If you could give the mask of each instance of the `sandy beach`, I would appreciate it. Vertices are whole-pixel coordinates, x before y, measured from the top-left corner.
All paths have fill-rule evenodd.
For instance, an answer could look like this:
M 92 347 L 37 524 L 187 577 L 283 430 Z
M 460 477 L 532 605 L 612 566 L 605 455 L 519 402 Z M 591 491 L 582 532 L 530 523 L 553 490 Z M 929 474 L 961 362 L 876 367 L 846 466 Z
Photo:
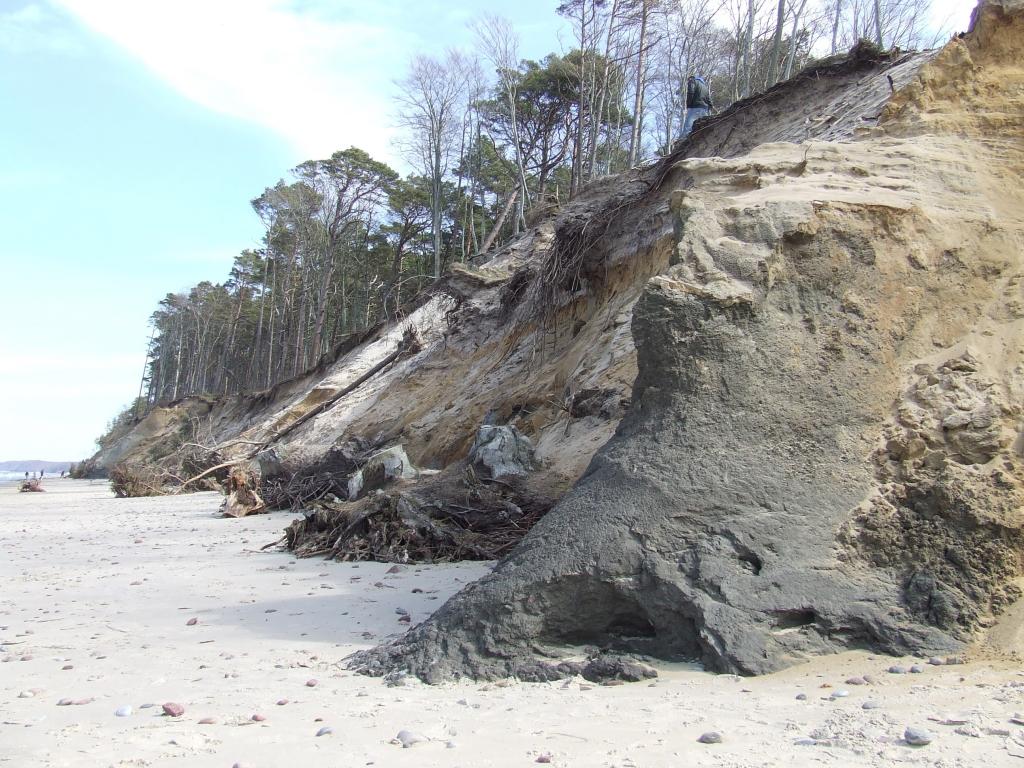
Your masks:
M 240 520 L 218 518 L 219 494 L 115 500 L 104 482 L 46 480 L 46 494 L 19 494 L 12 485 L 0 489 L 0 766 L 358 766 L 522 766 L 546 762 L 558 766 L 675 767 L 679 766 L 908 765 L 961 766 L 1024 765 L 1024 726 L 1010 721 L 1024 706 L 1024 673 L 1003 661 L 947 665 L 854 653 L 820 659 L 758 680 L 708 674 L 693 666 L 657 664 L 656 682 L 597 687 L 581 679 L 545 684 L 467 682 L 433 688 L 412 680 L 396 685 L 346 672 L 342 660 L 349 654 L 406 631 L 489 566 L 481 563 L 393 568 L 385 563 L 338 564 L 259 550 L 277 537 L 293 515 L 281 512 Z M 932 743 L 915 748 L 902 739 L 908 726 L 930 731 Z M 406 749 L 395 738 L 401 730 L 422 738 Z M 697 739 L 710 730 L 722 734 L 721 744 L 702 744 Z M 166 702 L 184 709 L 178 718 L 162 713 Z M 893 664 L 906 668 L 905 674 L 887 672 Z

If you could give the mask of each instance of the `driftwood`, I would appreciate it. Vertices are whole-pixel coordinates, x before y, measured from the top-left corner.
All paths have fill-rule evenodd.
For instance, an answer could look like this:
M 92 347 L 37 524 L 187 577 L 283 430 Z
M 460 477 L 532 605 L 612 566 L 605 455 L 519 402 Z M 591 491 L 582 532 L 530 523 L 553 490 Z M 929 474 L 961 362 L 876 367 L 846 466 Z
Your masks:
M 255 488 L 256 482 L 252 474 L 241 467 L 236 466 L 230 472 L 227 483 L 229 493 L 221 508 L 223 515 L 231 517 L 242 517 L 266 511 L 266 506 Z

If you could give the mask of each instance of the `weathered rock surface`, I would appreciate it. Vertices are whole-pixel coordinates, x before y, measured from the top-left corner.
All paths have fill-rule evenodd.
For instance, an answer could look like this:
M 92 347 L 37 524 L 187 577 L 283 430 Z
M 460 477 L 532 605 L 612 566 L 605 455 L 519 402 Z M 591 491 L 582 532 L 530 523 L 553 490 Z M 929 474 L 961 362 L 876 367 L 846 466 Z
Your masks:
M 968 38 L 952 42 L 885 108 L 877 129 L 850 143 L 767 144 L 740 158 L 690 158 L 679 163 L 672 177 L 676 240 L 671 266 L 648 282 L 632 314 L 639 365 L 630 410 L 579 482 L 492 574 L 462 591 L 432 617 L 397 642 L 359 656 L 356 666 L 372 674 L 399 666 L 429 680 L 514 674 L 540 649 L 583 644 L 702 659 L 712 669 L 750 674 L 774 671 L 807 654 L 868 646 L 896 653 L 939 653 L 958 649 L 1018 594 L 1013 581 L 1023 568 L 1021 421 L 1024 386 L 1024 218 L 1024 113 L 1020 2 L 989 2 Z
M 492 480 L 508 476 L 520 476 L 529 473 L 534 467 L 534 448 L 529 439 L 513 426 L 484 425 L 479 428 L 476 439 L 470 451 L 470 459 L 474 466 L 482 469 Z
M 353 500 L 382 487 L 395 479 L 411 479 L 418 476 L 418 472 L 407 455 L 402 445 L 396 445 L 378 452 L 370 457 L 363 466 L 348 479 L 348 499 Z

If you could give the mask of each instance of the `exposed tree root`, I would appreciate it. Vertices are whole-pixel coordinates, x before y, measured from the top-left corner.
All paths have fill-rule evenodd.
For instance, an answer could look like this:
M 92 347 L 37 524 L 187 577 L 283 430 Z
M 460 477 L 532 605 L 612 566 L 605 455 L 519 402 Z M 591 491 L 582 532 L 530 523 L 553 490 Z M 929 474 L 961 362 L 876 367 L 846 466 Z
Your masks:
M 286 546 L 300 556 L 326 555 L 337 560 L 370 560 L 386 562 L 439 562 L 498 559 L 510 551 L 554 504 L 554 497 L 529 490 L 521 483 L 483 483 L 468 468 L 462 473 L 451 473 L 424 481 L 397 483 L 390 493 L 372 496 L 354 503 L 320 503 L 301 520 L 296 520 L 286 531 Z

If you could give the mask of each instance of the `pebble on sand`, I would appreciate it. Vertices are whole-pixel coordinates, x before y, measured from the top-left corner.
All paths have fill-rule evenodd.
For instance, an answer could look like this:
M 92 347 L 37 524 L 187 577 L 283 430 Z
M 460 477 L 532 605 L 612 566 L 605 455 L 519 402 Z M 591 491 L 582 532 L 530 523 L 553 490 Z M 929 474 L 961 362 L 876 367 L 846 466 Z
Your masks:
M 552 756 L 546 753 L 538 756 L 535 760 L 536 763 L 549 764 L 552 762 Z
M 829 698 L 834 700 L 836 699 L 848 697 L 850 695 L 848 690 L 843 689 L 839 689 L 832 692 Z
M 115 710 L 115 716 L 120 717 L 128 717 L 132 715 L 133 711 L 132 707 L 129 705 L 124 705 Z
M 396 734 L 395 741 L 400 742 L 403 748 L 411 748 L 417 744 L 425 742 L 429 740 L 423 735 L 407 730 L 403 729 Z
M 205 717 L 199 720 L 198 719 L 198 724 L 203 725 L 209 725 L 216 724 L 216 719 L 212 717 Z
M 795 696 L 796 700 L 798 700 L 802 701 L 807 700 L 808 697 L 806 693 L 800 693 Z
M 182 704 L 173 702 L 169 702 L 162 705 L 162 709 L 164 714 L 171 717 L 179 717 L 183 715 L 185 710 Z
M 909 672 L 915 674 L 919 674 L 924 672 L 924 667 L 920 665 L 916 664 L 911 666 Z
M 705 744 L 715 744 L 723 742 L 722 735 L 718 732 L 711 731 L 703 734 L 698 738 L 698 742 Z
M 256 713 L 251 716 L 251 720 L 254 722 L 263 722 L 267 719 L 263 714 Z
M 314 679 L 310 679 L 306 681 L 305 685 L 308 687 L 316 687 L 318 684 L 318 680 Z
M 319 729 L 316 733 L 317 738 L 318 737 L 326 735 L 329 735 L 333 733 L 333 729 L 328 726 L 324 726 Z
M 872 700 L 867 700 L 862 703 L 862 709 L 867 710 L 871 710 L 880 708 L 880 704 Z
M 285 698 L 282 698 L 276 702 L 277 707 L 278 706 L 283 706 L 288 704 L 289 700 Z
M 909 727 L 905 729 L 904 738 L 907 744 L 914 746 L 924 746 L 930 744 L 933 739 L 933 735 L 928 731 L 924 729 L 915 727 Z
M 888 672 L 892 674 L 906 674 L 908 670 L 904 667 L 899 665 L 893 665 L 888 668 Z
M 186 622 L 186 626 L 194 626 L 198 624 L 198 619 L 194 617 L 192 618 L 191 618 Z

